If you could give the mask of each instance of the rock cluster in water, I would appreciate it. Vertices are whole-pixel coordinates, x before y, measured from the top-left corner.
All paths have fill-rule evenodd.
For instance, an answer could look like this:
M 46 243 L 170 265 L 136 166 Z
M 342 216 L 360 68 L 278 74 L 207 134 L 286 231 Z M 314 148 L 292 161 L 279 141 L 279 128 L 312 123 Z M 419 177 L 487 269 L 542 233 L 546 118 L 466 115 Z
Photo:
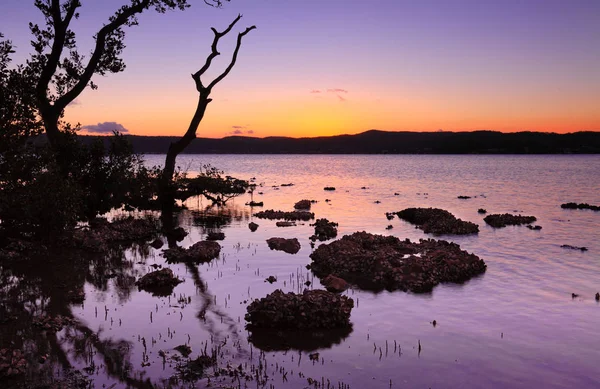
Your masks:
M 390 291 L 399 290 L 417 292 L 428 292 L 437 284 L 445 282 L 461 283 L 484 272 L 486 268 L 485 262 L 477 256 L 461 250 L 459 245 L 441 240 L 422 240 L 418 243 L 407 239 L 402 241 L 393 236 L 376 235 L 364 232 L 357 232 L 332 243 L 319 246 L 310 256 L 313 261 L 311 268 L 321 280 L 330 275 L 339 277 L 362 289 L 379 291 L 385 289 Z
M 287 239 L 278 237 L 274 237 L 267 240 L 268 245 L 271 250 L 277 250 L 292 254 L 296 254 L 300 250 L 301 246 L 297 238 Z
M 322 290 L 305 290 L 302 294 L 286 293 L 278 289 L 265 297 L 254 301 L 247 307 L 247 313 L 245 317 L 249 329 L 259 328 L 284 329 L 296 329 L 303 330 L 340 328 L 350 326 L 349 317 L 355 302 L 350 298 Z
M 561 204 L 561 208 L 566 209 L 587 209 L 595 211 L 600 211 L 600 206 L 591 205 L 586 203 L 576 203 L 571 202 L 567 203 Z
M 145 290 L 156 295 L 163 296 L 167 296 L 171 294 L 174 287 L 183 281 L 174 276 L 173 271 L 167 267 L 163 269 L 154 271 L 146 274 L 137 281 L 136 284 L 141 290 Z
M 96 252 L 104 252 L 108 250 L 112 245 L 140 241 L 147 241 L 152 239 L 156 236 L 158 229 L 157 221 L 149 218 L 139 219 L 128 217 L 129 218 L 117 219 L 110 223 L 106 219 L 98 218 L 90 222 L 90 227 L 85 229 L 76 230 L 73 234 L 72 238 L 65 242 L 65 244 L 70 244 L 83 249 Z
M 324 241 L 335 238 L 337 235 L 337 228 L 338 224 L 334 222 L 330 222 L 326 217 L 321 219 L 317 219 L 315 223 L 310 226 L 314 226 L 315 232 L 310 238 L 313 241 L 319 240 L 320 241 Z
M 202 241 L 196 243 L 187 249 L 179 247 L 172 248 L 165 250 L 162 254 L 169 263 L 186 262 L 201 263 L 210 261 L 219 256 L 221 247 L 216 241 Z
M 279 219 L 294 221 L 297 220 L 308 221 L 314 218 L 314 213 L 303 211 L 293 211 L 289 212 L 283 211 L 265 210 L 267 211 L 262 211 L 253 215 L 259 218 L 270 219 L 270 220 Z
M 479 232 L 479 228 L 477 224 L 459 219 L 449 212 L 445 210 L 436 208 L 408 208 L 395 213 L 399 218 L 416 225 L 426 233 L 439 234 L 453 234 L 457 235 L 474 234 Z
M 536 221 L 537 217 L 531 216 L 514 215 L 506 213 L 504 214 L 491 214 L 487 216 L 483 219 L 486 223 L 495 228 L 501 228 L 505 227 L 509 225 L 524 225 L 530 224 Z

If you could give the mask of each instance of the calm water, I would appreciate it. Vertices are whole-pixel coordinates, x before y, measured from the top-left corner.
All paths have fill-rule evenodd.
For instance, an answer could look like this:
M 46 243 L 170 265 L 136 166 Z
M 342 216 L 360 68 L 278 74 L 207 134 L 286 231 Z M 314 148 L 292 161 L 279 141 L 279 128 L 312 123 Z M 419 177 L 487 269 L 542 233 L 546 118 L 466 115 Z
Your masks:
M 104 342 L 123 343 L 131 386 L 143 378 L 159 385 L 173 375 L 173 363 L 163 363 L 159 350 L 175 355 L 174 346 L 190 344 L 193 358 L 207 345 L 222 344 L 222 363 L 251 364 L 262 360 L 271 376 L 266 387 L 295 388 L 308 386 L 307 378 L 359 388 L 600 388 L 600 306 L 593 298 L 600 289 L 600 212 L 562 210 L 559 204 L 570 201 L 600 204 L 600 156 L 333 156 L 187 155 L 179 157 L 178 164 L 192 173 L 208 162 L 231 175 L 264 184 L 254 192 L 254 201 L 264 201 L 266 209 L 292 210 L 294 202 L 305 198 L 319 201 L 311 208 L 317 218 L 324 217 L 339 223 L 338 237 L 361 230 L 415 240 L 428 235 L 397 218 L 388 222 L 384 213 L 411 207 L 439 207 L 480 226 L 480 234 L 467 237 L 443 236 L 485 260 L 488 272 L 462 285 L 439 285 L 430 294 L 418 295 L 401 292 L 375 294 L 352 289 L 345 292 L 356 301 L 351 317 L 353 332 L 319 340 L 314 347 L 320 356 L 318 362 L 310 361 L 306 350 L 259 352 L 264 343 L 249 343 L 244 318 L 248 302 L 278 289 L 300 292 L 308 279 L 316 289 L 321 285 L 306 268 L 311 250 L 308 238 L 313 232 L 308 223 L 289 228 L 277 228 L 274 221 L 253 218 L 248 194 L 232 200 L 227 208 L 208 211 L 225 217 L 218 227 L 202 212 L 210 203 L 194 198 L 187 201 L 189 209 L 180 215 L 181 225 L 190 233 L 180 245 L 186 247 L 205 238 L 207 231 L 224 231 L 221 259 L 195 267 L 168 265 L 185 282 L 176 287 L 174 298 L 156 298 L 115 276 L 102 286 L 89 281 L 85 283 L 86 302 L 71 309 Z M 93 375 L 97 386 L 127 387 L 97 354 L 87 358 L 77 354 L 67 330 L 57 336 L 69 360 L 77 367 L 95 366 Z M 477 208 L 485 208 L 490 213 L 518 213 L 537 216 L 541 231 L 531 231 L 522 226 L 493 229 L 485 224 Z M 165 264 L 160 251 L 146 248 L 130 251 L 124 259 L 127 276 L 138 276 L 152 270 L 151 264 Z M 299 238 L 303 248 L 295 255 L 269 250 L 265 240 L 274 236 Z M 559 247 L 564 244 L 589 247 L 587 253 Z M 164 156 L 147 156 L 148 165 L 161 164 Z M 261 225 L 253 234 L 247 227 L 249 220 Z M 192 297 L 189 305 L 176 302 L 179 296 Z M 279 279 L 273 285 L 263 281 L 271 274 Z M 325 186 L 336 186 L 336 192 L 323 192 Z M 468 200 L 457 199 L 458 194 L 474 197 Z M 271 349 L 278 348 L 272 337 Z

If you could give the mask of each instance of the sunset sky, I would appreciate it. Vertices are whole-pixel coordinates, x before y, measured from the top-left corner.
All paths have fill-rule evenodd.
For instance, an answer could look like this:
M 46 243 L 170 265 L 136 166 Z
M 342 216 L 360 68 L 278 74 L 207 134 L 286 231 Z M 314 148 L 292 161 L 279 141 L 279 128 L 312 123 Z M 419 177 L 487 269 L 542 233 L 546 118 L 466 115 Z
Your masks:
M 175 11 L 163 15 L 150 11 L 140 17 L 140 26 L 126 29 L 125 73 L 94 78 L 100 89 L 85 91 L 67 111 L 66 120 L 101 131 L 116 128 L 138 135 L 176 135 L 184 133 L 198 100 L 191 74 L 200 68 L 210 50 L 213 26 L 222 31 L 240 12 L 244 16 L 234 31 L 220 46 L 221 55 L 209 76 L 219 73 L 230 59 L 237 33 L 252 24 L 258 27 L 245 37 L 235 69 L 213 92 L 213 100 L 198 132 L 198 137 L 222 137 L 237 134 L 261 137 L 276 135 L 298 137 L 357 133 L 371 129 L 394 131 L 466 131 L 473 130 L 573 132 L 583 130 L 600 131 L 600 0 L 393 0 L 371 1 L 337 0 L 233 0 L 220 9 L 205 6 L 202 0 L 191 0 L 192 7 L 185 12 Z M 14 62 L 23 62 L 30 51 L 28 21 L 43 22 L 32 0 L 0 0 L 0 30 L 18 46 Z M 81 17 L 73 25 L 84 53 L 90 51 L 93 36 L 113 12 L 128 0 L 82 0 Z

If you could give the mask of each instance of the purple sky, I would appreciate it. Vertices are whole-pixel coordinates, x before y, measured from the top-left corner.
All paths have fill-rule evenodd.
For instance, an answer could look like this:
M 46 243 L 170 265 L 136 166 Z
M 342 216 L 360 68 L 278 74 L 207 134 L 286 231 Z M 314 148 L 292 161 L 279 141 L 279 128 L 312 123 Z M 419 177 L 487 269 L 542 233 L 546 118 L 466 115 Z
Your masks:
M 244 14 L 236 32 L 254 23 L 259 28 L 246 36 L 236 68 L 214 93 L 215 99 L 202 126 L 203 136 L 221 137 L 243 129 L 255 136 L 278 135 L 296 136 L 358 132 L 372 128 L 388 130 L 471 130 L 476 129 L 556 131 L 600 130 L 600 0 L 542 1 L 461 1 L 245 0 L 233 0 L 217 10 L 204 5 L 202 0 L 193 1 L 190 10 L 162 15 L 151 12 L 140 16 L 140 26 L 128 29 L 125 56 L 128 69 L 122 74 L 96 79 L 99 91 L 86 91 L 67 113 L 67 119 L 87 126 L 113 121 L 138 134 L 179 134 L 188 123 L 197 99 L 190 75 L 204 62 L 212 39 L 211 26 L 224 29 L 238 13 Z M 24 59 L 30 49 L 27 22 L 41 22 L 40 14 L 30 0 L 1 0 L 0 30 L 18 46 L 17 61 Z M 93 34 L 124 0 L 82 0 L 81 17 L 73 26 L 83 47 L 90 48 Z M 222 67 L 230 56 L 234 36 L 220 47 Z

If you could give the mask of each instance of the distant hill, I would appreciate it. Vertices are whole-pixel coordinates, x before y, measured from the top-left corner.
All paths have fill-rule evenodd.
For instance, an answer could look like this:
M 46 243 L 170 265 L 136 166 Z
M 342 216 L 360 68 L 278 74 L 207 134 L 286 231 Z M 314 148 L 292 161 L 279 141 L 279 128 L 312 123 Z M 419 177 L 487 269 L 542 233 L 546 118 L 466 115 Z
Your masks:
M 506 133 L 491 131 L 457 132 L 391 132 L 372 130 L 358 134 L 308 138 L 273 137 L 261 138 L 234 136 L 220 139 L 200 138 L 194 140 L 184 153 L 190 154 L 527 154 L 600 153 L 600 132 L 580 132 L 565 134 L 530 132 Z M 137 153 L 166 153 L 168 145 L 178 137 L 127 135 Z M 94 137 L 86 136 L 86 141 Z

